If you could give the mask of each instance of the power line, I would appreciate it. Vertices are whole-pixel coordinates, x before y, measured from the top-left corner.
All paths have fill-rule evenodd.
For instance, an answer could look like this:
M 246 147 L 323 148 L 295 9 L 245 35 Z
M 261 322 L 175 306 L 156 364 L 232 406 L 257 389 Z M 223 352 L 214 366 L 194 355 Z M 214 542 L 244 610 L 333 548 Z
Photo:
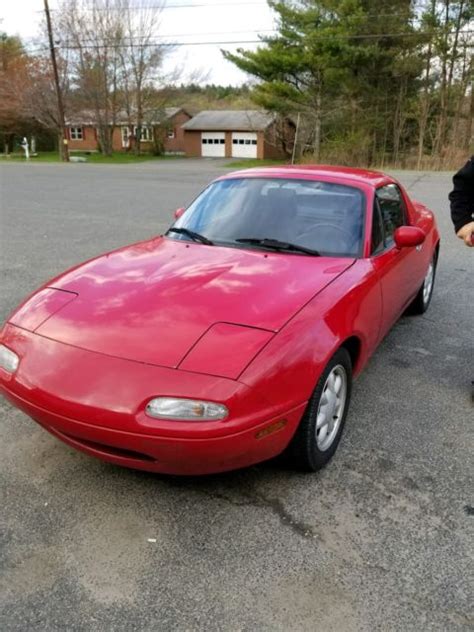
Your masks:
M 182 33 L 164 34 L 160 36 L 160 42 L 164 39 L 168 38 L 212 36 L 214 35 L 218 36 L 238 34 L 248 34 L 271 33 L 277 33 L 278 29 L 274 28 L 272 29 L 254 29 L 248 30 L 248 29 L 228 31 L 201 32 L 199 33 L 195 32 L 191 33 Z M 136 35 L 131 36 L 122 36 L 121 39 L 129 41 L 136 40 L 142 40 L 149 36 Z M 95 40 L 93 36 L 81 37 L 80 42 L 86 42 L 90 41 L 94 42 Z M 156 40 L 158 35 L 150 36 L 150 40 Z M 68 40 L 66 39 L 63 44 L 64 46 L 68 46 Z M 61 40 L 59 40 L 59 44 L 62 44 Z M 114 40 L 110 40 L 112 43 Z
M 136 44 L 131 43 L 127 44 L 118 44 L 111 42 L 106 43 L 90 44 L 62 45 L 60 44 L 56 47 L 65 50 L 73 50 L 92 49 L 94 50 L 107 48 L 114 49 L 134 48 L 165 47 L 175 47 L 198 46 L 227 45 L 243 44 L 264 43 L 261 39 L 257 40 L 233 40 L 211 41 L 179 42 L 168 42 L 164 41 L 156 42 L 147 42 Z
M 112 41 L 94 44 L 88 44 L 91 38 L 81 40 L 77 45 L 68 43 L 60 44 L 56 47 L 66 50 L 94 49 L 113 48 L 119 49 L 128 48 L 135 46 L 146 47 L 175 47 L 198 46 L 213 46 L 245 44 L 266 44 L 265 39 L 247 39 L 200 41 L 187 42 L 179 41 L 165 41 L 165 37 L 157 41 L 156 40 L 138 44 L 133 44 L 131 39 L 141 39 L 138 35 L 136 38 L 125 38 L 131 42 L 118 44 Z M 415 37 L 429 35 L 435 37 L 439 31 L 408 31 L 410 32 L 396 33 L 340 34 L 312 37 L 312 41 L 364 39 L 376 39 L 400 37 Z M 25 49 L 25 53 L 31 55 L 49 50 L 48 48 L 43 47 L 30 50 Z M 244 33 L 245 31 L 230 31 L 226 32 L 203 33 L 202 35 L 222 35 L 236 33 Z M 178 37 L 195 36 L 199 34 L 195 33 L 190 33 L 188 34 L 171 34 L 166 37 Z M 246 31 L 251 33 L 263 32 L 272 33 L 278 33 L 277 29 Z M 469 35 L 474 33 L 474 29 L 460 31 L 460 35 Z M 470 48 L 474 47 L 474 45 L 464 43 L 463 47 Z M 449 31 L 447 35 L 453 35 L 456 31 Z M 24 52 L 15 53 L 21 56 Z
M 113 40 L 104 43 L 90 44 L 84 43 L 59 45 L 60 49 L 67 50 L 114 48 L 118 49 L 136 46 L 145 47 L 154 47 L 159 46 L 172 47 L 220 45 L 253 44 L 255 43 L 266 44 L 267 42 L 261 39 L 248 39 L 246 40 L 230 40 L 208 41 L 183 42 L 151 41 L 138 44 L 114 43 Z M 433 32 L 411 31 L 402 33 L 357 34 L 349 35 L 337 34 L 312 38 L 313 43 L 315 41 L 362 39 L 378 39 L 402 37 L 418 37 L 426 35 L 430 35 L 434 36 Z M 466 35 L 474 33 L 474 30 L 466 30 L 461 32 Z M 456 32 L 452 31 L 447 34 L 453 34 Z
M 78 12 L 98 12 L 121 11 L 139 11 L 154 10 L 161 11 L 170 9 L 193 8 L 199 8 L 212 7 L 225 8 L 231 6 L 241 6 L 268 7 L 267 0 L 233 0 L 229 2 L 216 0 L 206 3 L 184 4 L 169 4 L 165 2 L 161 5 L 134 5 L 124 8 L 119 6 L 97 7 L 81 7 Z M 354 16 L 341 16 L 337 14 L 337 19 L 348 19 L 353 17 L 358 19 L 377 18 L 403 18 L 403 19 L 419 21 L 422 15 L 417 15 L 401 11 L 397 13 L 364 13 Z M 62 10 L 59 8 L 49 10 L 52 12 L 57 12 Z M 36 13 L 42 13 L 39 9 Z
M 223 2 L 216 1 L 207 3 L 185 4 L 169 4 L 165 3 L 162 5 L 129 6 L 125 10 L 139 11 L 146 10 L 159 10 L 161 11 L 170 9 L 195 8 L 211 7 L 214 8 L 216 7 L 223 8 L 230 6 L 252 6 L 256 7 L 260 6 L 264 7 L 268 6 L 266 1 L 238 0 L 233 0 L 230 2 Z M 80 11 L 124 11 L 123 7 L 109 6 L 111 7 L 82 7 Z M 58 11 L 61 9 L 54 9 L 50 11 Z M 41 11 L 35 11 L 39 13 Z
M 225 35 L 249 33 L 249 34 L 270 33 L 278 33 L 280 29 L 276 28 L 257 28 L 226 31 L 201 32 L 181 33 L 170 33 L 161 35 L 161 38 L 182 37 L 191 37 L 217 35 Z M 141 35 L 136 35 L 134 36 L 124 36 L 124 39 L 130 40 L 133 39 L 141 39 Z M 378 17 L 397 17 L 399 14 L 382 14 Z M 92 37 L 86 38 L 85 37 L 80 41 L 85 41 L 93 39 Z M 341 35 L 336 35 L 333 37 L 346 37 Z M 347 37 L 356 37 L 356 35 L 347 35 Z M 365 36 L 361 34 L 360 37 Z

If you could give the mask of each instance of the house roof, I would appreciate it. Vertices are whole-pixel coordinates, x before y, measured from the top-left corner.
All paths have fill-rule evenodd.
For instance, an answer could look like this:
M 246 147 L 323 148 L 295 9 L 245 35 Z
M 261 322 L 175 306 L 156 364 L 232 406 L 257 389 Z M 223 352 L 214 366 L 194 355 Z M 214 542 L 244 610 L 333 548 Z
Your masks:
M 204 110 L 182 125 L 183 129 L 189 131 L 255 131 L 264 130 L 275 120 L 275 116 L 264 111 L 256 110 Z
M 167 120 L 171 118 L 183 110 L 186 112 L 183 107 L 167 107 L 162 111 L 164 111 L 165 119 Z
M 165 108 L 150 110 L 144 113 L 143 120 L 144 124 L 158 125 L 169 120 L 182 111 L 187 113 L 185 109 L 181 107 L 165 107 Z M 75 113 L 68 117 L 66 123 L 69 126 L 93 126 L 97 125 L 97 116 L 95 110 L 87 109 Z M 121 110 L 116 114 L 115 121 L 116 125 L 123 125 L 134 124 L 134 113 L 132 112 L 130 116 L 125 110 Z

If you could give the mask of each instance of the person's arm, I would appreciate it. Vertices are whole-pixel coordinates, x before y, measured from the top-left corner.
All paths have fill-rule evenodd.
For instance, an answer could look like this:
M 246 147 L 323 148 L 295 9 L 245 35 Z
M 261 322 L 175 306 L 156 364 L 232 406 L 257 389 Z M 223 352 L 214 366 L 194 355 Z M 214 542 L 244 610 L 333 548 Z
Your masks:
M 451 204 L 451 216 L 457 236 L 465 241 L 466 245 L 472 245 L 472 238 L 474 234 L 474 223 L 473 219 L 474 201 L 474 155 L 453 177 L 454 188 L 449 195 L 449 199 Z

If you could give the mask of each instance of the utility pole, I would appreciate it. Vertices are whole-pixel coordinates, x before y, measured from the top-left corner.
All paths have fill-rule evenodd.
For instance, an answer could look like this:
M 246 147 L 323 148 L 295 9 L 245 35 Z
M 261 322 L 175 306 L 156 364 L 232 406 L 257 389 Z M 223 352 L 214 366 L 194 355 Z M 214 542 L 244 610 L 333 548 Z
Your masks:
M 46 16 L 47 25 L 51 56 L 51 60 L 53 68 L 55 85 L 57 97 L 58 107 L 59 122 L 61 130 L 60 146 L 59 148 L 61 159 L 67 162 L 69 161 L 69 151 L 68 149 L 65 119 L 59 76 L 56 59 L 56 54 L 54 44 L 50 12 L 48 0 L 44 0 L 44 8 Z
M 298 112 L 295 134 L 293 147 L 291 164 L 293 165 L 295 161 L 296 152 L 297 144 L 297 139 L 300 123 L 300 112 Z

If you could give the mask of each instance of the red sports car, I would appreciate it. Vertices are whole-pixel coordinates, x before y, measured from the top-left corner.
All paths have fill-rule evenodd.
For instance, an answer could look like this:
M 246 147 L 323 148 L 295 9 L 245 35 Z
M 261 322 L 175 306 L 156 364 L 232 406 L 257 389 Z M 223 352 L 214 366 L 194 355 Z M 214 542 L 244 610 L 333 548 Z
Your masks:
M 188 208 L 176 211 L 176 221 L 164 235 L 102 255 L 74 268 L 44 285 L 14 312 L 0 331 L 0 390 L 7 399 L 64 442 L 91 455 L 124 466 L 171 474 L 204 474 L 248 466 L 287 451 L 297 467 L 313 472 L 328 463 L 340 440 L 349 405 L 353 378 L 360 372 L 386 333 L 407 307 L 422 314 L 430 304 L 439 252 L 439 235 L 432 211 L 411 199 L 396 180 L 379 172 L 320 166 L 255 168 L 226 175 L 211 183 Z

